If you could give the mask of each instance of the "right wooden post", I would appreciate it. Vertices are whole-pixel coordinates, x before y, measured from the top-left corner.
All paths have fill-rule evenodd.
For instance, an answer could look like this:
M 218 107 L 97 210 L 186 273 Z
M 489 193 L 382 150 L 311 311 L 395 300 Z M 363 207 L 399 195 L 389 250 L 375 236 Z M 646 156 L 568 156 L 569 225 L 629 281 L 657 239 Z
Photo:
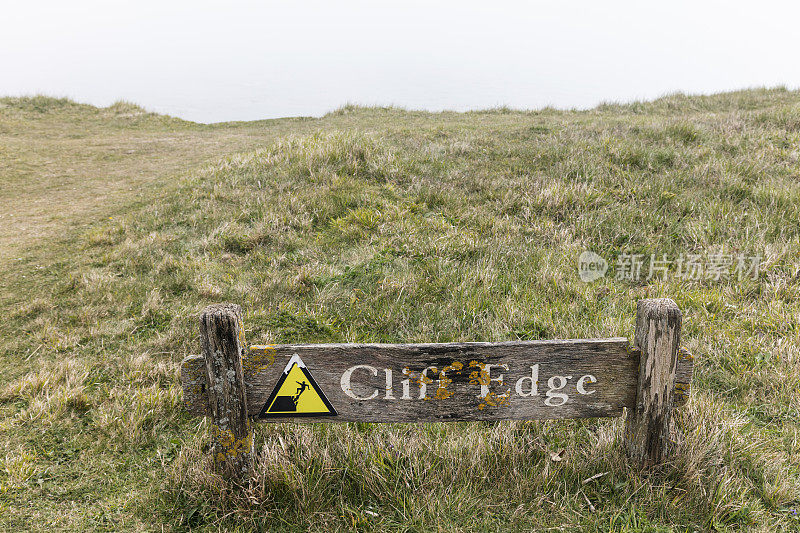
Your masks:
M 640 352 L 639 372 L 636 405 L 627 415 L 625 434 L 625 443 L 629 457 L 644 468 L 661 463 L 670 455 L 670 427 L 674 402 L 674 391 L 677 357 L 679 347 L 682 316 L 677 304 L 669 298 L 642 300 L 638 302 L 634 345 Z

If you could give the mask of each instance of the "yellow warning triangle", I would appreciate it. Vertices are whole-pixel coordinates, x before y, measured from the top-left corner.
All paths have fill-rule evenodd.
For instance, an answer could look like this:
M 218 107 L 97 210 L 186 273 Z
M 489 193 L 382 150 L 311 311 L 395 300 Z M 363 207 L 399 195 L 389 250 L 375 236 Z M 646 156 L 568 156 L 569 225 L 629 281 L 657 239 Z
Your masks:
M 337 413 L 320 388 L 301 359 L 298 354 L 294 354 L 289 361 L 267 401 L 259 414 L 259 418 L 284 417 L 322 416 L 335 416 Z

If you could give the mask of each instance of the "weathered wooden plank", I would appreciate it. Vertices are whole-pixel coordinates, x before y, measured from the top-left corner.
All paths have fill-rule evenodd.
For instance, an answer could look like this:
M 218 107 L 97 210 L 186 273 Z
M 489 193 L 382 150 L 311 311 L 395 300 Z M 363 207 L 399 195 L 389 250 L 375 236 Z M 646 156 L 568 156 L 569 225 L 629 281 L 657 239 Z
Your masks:
M 261 421 L 282 421 L 288 416 L 274 417 L 262 411 L 292 356 L 298 355 L 338 414 L 321 416 L 307 415 L 302 419 L 315 421 L 408 422 L 466 420 L 549 419 L 617 416 L 634 404 L 638 370 L 638 356 L 630 349 L 626 338 L 580 340 L 399 345 L 355 344 L 253 346 L 244 365 L 248 394 L 248 408 L 252 414 L 267 414 Z
M 241 308 L 234 304 L 218 304 L 205 308 L 200 317 L 200 329 L 203 353 L 206 369 L 206 392 L 212 420 L 212 440 L 213 454 L 216 466 L 227 477 L 234 480 L 242 480 L 252 467 L 254 447 L 250 419 L 248 415 L 242 363 L 242 356 L 246 347 L 243 333 Z
M 211 414 L 210 411 L 206 389 L 207 385 L 206 368 L 205 359 L 202 355 L 192 355 L 183 359 L 180 366 L 180 377 L 183 394 L 184 405 L 188 412 L 197 416 L 207 416 Z
M 181 365 L 181 381 L 184 393 L 184 405 L 188 412 L 195 416 L 208 416 L 210 412 L 204 387 L 206 383 L 205 370 L 205 362 L 202 356 L 194 355 L 184 359 Z M 676 369 L 676 377 L 674 389 L 674 403 L 676 407 L 685 404 L 690 394 L 693 371 L 693 356 L 687 349 L 682 347 L 679 351 Z M 243 366 L 246 374 L 263 365 L 269 366 L 273 361 L 268 354 L 274 356 L 277 351 L 269 347 L 252 346 L 243 360 Z M 639 350 L 632 349 L 631 354 L 637 361 L 639 356 Z M 259 414 L 253 413 L 251 405 L 250 416 Z
M 635 345 L 640 351 L 639 373 L 635 406 L 628 414 L 625 433 L 626 447 L 630 456 L 644 467 L 663 462 L 669 455 L 669 439 L 671 418 L 674 405 L 674 390 L 678 351 L 682 318 L 679 308 L 672 299 L 652 299 L 638 301 L 635 337 Z

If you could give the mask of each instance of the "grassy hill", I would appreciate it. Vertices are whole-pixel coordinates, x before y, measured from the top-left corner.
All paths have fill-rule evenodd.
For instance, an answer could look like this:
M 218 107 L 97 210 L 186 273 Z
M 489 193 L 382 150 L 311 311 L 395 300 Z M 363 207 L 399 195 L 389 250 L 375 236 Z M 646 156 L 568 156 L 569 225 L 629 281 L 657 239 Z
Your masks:
M 800 477 L 800 92 L 774 89 L 701 96 L 672 95 L 655 101 L 577 111 L 500 109 L 468 113 L 423 113 L 391 108 L 344 107 L 324 117 L 203 125 L 157 115 L 125 102 L 103 109 L 45 97 L 0 99 L 0 399 L 0 528 L 4 530 L 340 530 L 455 531 L 559 528 L 593 531 L 743 530 L 786 531 L 798 529 Z M 183 413 L 176 366 L 185 355 L 200 352 L 195 315 L 208 303 L 230 301 L 243 305 L 249 343 L 350 341 L 405 342 L 631 336 L 638 298 L 673 297 L 684 312 L 684 342 L 698 360 L 692 399 L 677 415 L 682 429 L 674 462 L 649 475 L 631 468 L 621 448 L 621 420 L 411 425 L 260 425 L 256 431 L 259 465 L 247 491 L 234 491 L 209 471 L 207 424 Z M 673 271 L 663 279 L 579 281 L 576 258 L 588 249 L 613 262 L 619 254 L 743 254 L 762 257 L 758 278 L 682 280 Z

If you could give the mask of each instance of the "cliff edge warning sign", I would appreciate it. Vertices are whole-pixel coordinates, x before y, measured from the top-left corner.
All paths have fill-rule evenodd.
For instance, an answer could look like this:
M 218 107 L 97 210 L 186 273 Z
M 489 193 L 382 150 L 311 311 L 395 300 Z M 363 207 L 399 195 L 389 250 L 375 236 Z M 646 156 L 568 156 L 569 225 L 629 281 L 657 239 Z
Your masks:
M 336 416 L 337 412 L 330 403 L 298 354 L 293 354 L 259 415 L 259 418 L 317 416 Z

